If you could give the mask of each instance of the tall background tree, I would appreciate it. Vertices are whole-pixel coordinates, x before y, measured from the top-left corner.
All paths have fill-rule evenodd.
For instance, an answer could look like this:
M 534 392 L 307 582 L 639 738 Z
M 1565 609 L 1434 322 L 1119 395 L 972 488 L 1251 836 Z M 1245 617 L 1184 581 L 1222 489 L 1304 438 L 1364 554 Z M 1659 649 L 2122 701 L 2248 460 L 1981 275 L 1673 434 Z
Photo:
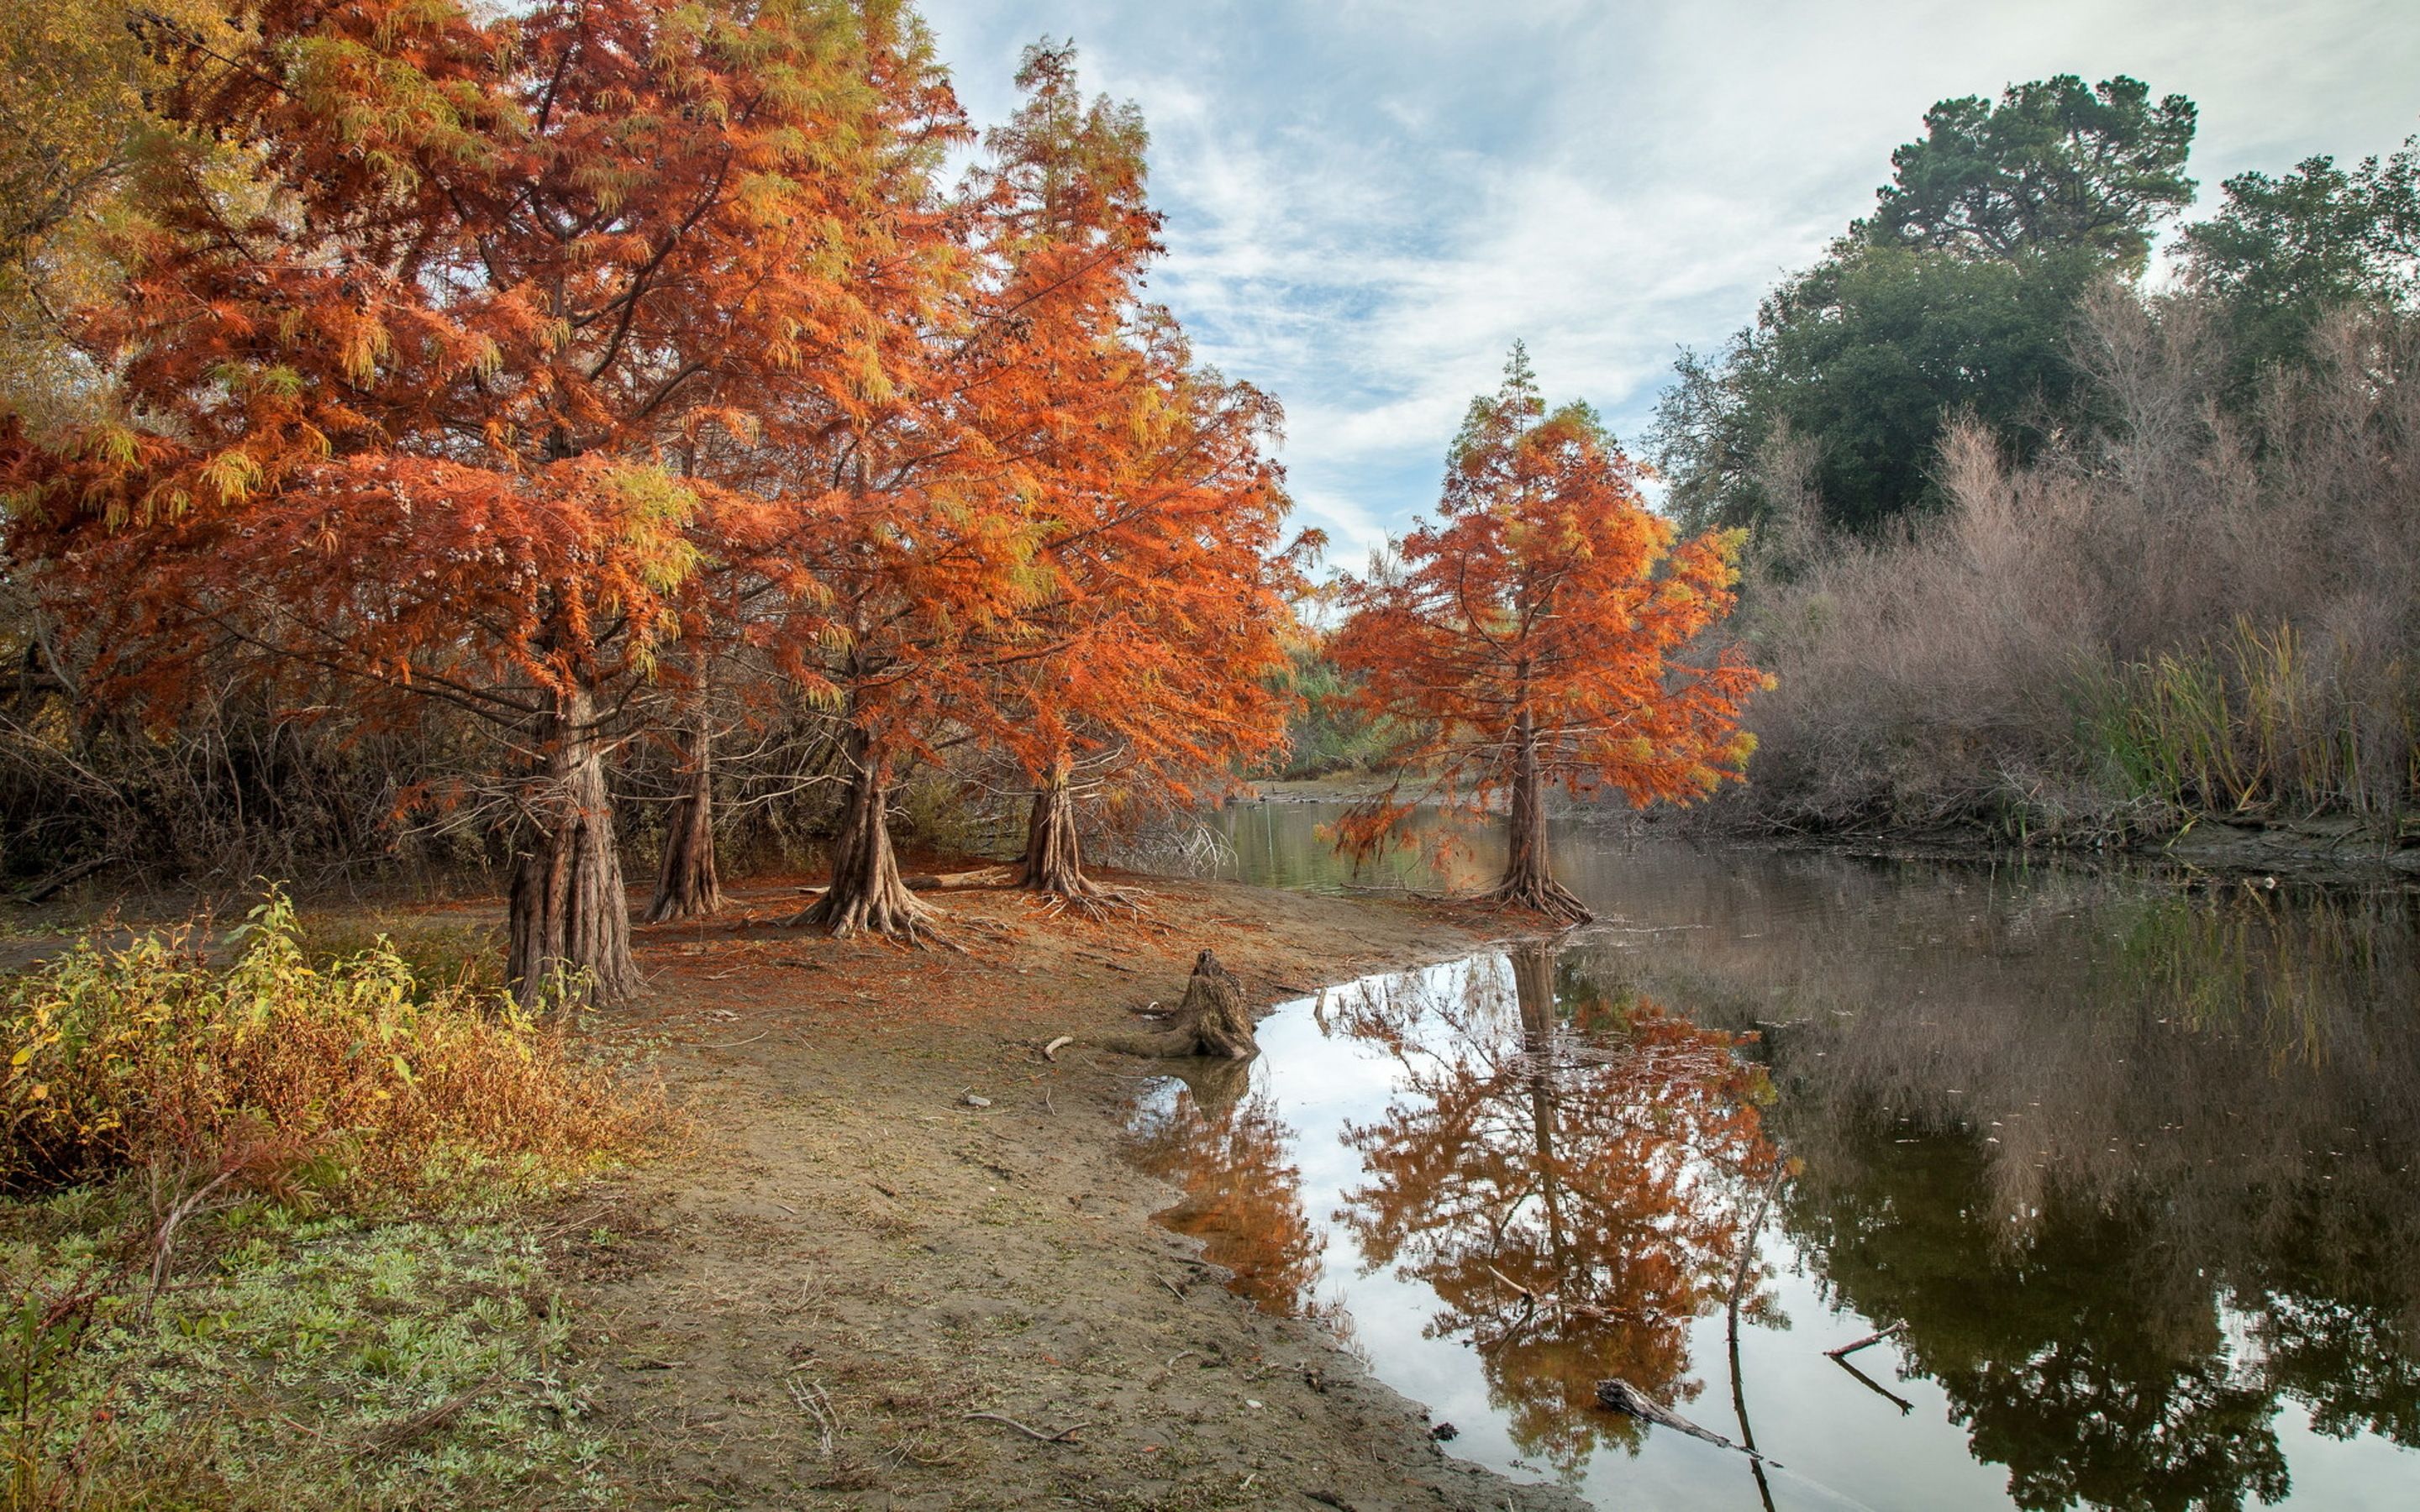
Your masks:
M 2366 158 L 2348 171 L 2324 155 L 2309 158 L 2283 176 L 2248 171 L 2223 182 L 2221 206 L 2211 217 L 2184 228 L 2180 240 L 2188 286 L 2213 302 L 2226 335 L 2233 395 L 2239 402 L 2249 396 L 2265 373 L 2310 363 L 2315 337 L 2327 320 L 2350 311 L 2411 311 L 2420 301 L 2420 137 L 2391 155 Z
M 2154 102 L 2144 84 L 2122 76 L 2091 86 L 2064 75 L 2009 87 L 1995 104 L 1977 97 L 1941 101 L 1926 115 L 1926 137 L 1899 148 L 1873 216 L 1852 225 L 1818 264 L 1787 279 L 1761 305 L 1757 319 L 1711 358 L 1686 353 L 1658 410 L 1652 453 L 1670 480 L 1672 506 L 1691 527 L 1755 525 L 1797 506 L 1803 489 L 1820 523 L 1868 533 L 1942 502 L 1931 458 L 1951 419 L 1973 416 L 2027 455 L 2078 417 L 2080 378 L 2068 354 L 2085 298 L 2098 285 L 2142 271 L 2155 230 L 2191 203 L 2195 184 L 2183 172 L 2197 116 L 2192 102 L 2175 94 Z
M 1574 793 L 1618 792 L 1635 805 L 1701 798 L 1738 776 L 1754 744 L 1735 728 L 1742 706 L 1765 677 L 1730 652 L 1710 653 L 1697 641 L 1730 609 L 1736 535 L 1712 532 L 1685 541 L 1638 496 L 1636 469 L 1584 404 L 1546 411 L 1524 351 L 1516 346 L 1498 392 L 1474 400 L 1450 453 L 1437 519 L 1404 537 L 1396 563 L 1381 563 L 1344 594 L 1349 617 L 1330 646 L 1338 665 L 1359 679 L 1352 702 L 1404 733 L 1390 757 L 1438 801 L 1477 812 L 1500 795 L 1508 815 L 1506 872 L 1487 899 L 1574 922 L 1592 916 L 1550 872 L 1544 807 L 1549 783 Z M 1398 783 L 1358 807 L 1339 827 L 1342 843 L 1365 853 L 1395 836 L 1413 807 Z
M 2088 87 L 2075 75 L 2010 85 L 1995 105 L 1977 96 L 1941 101 L 1925 114 L 1926 136 L 1893 152 L 1894 181 L 1878 192 L 1875 214 L 1855 230 L 1873 244 L 1953 252 L 1974 258 L 2013 260 L 2025 252 L 2086 252 L 2137 271 L 2149 254 L 2149 229 L 2191 203 L 2196 186 L 2183 172 L 2197 124 L 2197 109 L 2186 97 L 2171 94 L 2154 103 L 2143 83 L 2122 75 Z

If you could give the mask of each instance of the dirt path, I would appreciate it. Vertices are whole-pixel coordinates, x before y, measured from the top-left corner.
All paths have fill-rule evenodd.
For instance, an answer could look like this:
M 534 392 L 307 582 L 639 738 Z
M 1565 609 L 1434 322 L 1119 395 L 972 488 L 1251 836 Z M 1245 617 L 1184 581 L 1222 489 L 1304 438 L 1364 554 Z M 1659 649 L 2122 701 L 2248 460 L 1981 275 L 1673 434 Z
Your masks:
M 640 959 L 657 993 L 611 1032 L 661 1040 L 665 1073 L 696 1119 L 695 1150 L 590 1196 L 595 1212 L 571 1214 L 587 1390 L 623 1449 L 635 1499 L 646 1507 L 1550 1508 L 1575 1504 L 1551 1490 L 1514 1487 L 1441 1454 L 1417 1408 L 1374 1383 L 1322 1330 L 1256 1313 L 1193 1257 L 1194 1246 L 1149 1222 L 1170 1194 L 1121 1158 L 1119 1114 L 1148 1067 L 1114 1055 L 1075 1050 L 1045 1064 L 1034 1048 L 1053 1037 L 1129 1026 L 1128 1008 L 1178 995 L 1195 951 L 1213 947 L 1261 1000 L 1468 944 L 1459 928 L 1406 907 L 1218 885 L 1159 883 L 1147 926 L 1045 918 L 1016 894 L 978 890 L 944 898 L 966 955 L 805 936 L 776 922 L 797 905 L 794 890 L 745 887 L 724 919 L 641 931 Z

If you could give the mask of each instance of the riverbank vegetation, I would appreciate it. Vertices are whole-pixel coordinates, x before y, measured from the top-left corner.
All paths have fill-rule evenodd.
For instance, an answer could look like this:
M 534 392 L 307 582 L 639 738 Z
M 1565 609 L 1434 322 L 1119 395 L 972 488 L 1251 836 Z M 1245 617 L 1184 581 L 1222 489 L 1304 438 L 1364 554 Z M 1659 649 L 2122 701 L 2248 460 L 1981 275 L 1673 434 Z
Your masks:
M 1751 530 L 1739 625 L 1777 685 L 1747 719 L 1761 745 L 1750 781 L 1719 806 L 1730 821 L 1792 831 L 1964 829 L 2004 841 L 2108 843 L 2164 840 L 2200 821 L 2341 820 L 2391 845 L 2420 802 L 2420 152 L 2227 179 L 2215 212 L 2172 236 L 2166 264 L 2153 268 L 2153 240 L 2191 202 L 2192 103 L 2121 77 L 2092 86 L 2066 77 L 1935 106 L 1925 137 L 1900 149 L 1873 216 L 1850 227 L 1817 266 L 1786 281 L 1720 353 L 1684 357 L 1652 440 L 1681 519 Z

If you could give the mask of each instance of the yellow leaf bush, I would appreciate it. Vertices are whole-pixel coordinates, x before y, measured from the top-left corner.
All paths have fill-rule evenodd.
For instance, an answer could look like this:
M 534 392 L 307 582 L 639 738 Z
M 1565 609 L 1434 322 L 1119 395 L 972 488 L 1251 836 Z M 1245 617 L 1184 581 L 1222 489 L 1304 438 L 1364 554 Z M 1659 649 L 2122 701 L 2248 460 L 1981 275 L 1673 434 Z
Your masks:
M 165 1162 L 221 1165 L 256 1159 L 264 1148 L 312 1165 L 349 1198 L 409 1198 L 476 1173 L 571 1177 L 646 1143 L 664 1123 L 662 1095 L 582 1057 L 558 1016 L 532 1014 L 467 984 L 427 988 L 385 936 L 362 952 L 316 966 L 307 955 L 290 900 L 273 890 L 229 940 L 233 957 L 218 966 L 182 931 L 105 949 L 90 939 L 9 987 L 0 1011 L 0 1191 L 29 1194 Z

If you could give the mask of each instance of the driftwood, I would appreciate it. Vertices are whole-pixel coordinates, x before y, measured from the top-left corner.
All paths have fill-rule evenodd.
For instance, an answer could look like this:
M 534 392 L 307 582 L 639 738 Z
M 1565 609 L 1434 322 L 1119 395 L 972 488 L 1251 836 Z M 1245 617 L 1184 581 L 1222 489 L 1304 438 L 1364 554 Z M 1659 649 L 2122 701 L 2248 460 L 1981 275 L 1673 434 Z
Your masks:
M 1836 1364 L 1865 1386 L 1896 1405 L 1903 1416 L 1911 1414 L 1915 1406 L 1912 1402 L 1885 1387 L 1863 1372 L 1844 1355 L 1833 1354 L 1832 1358 Z
M 1187 1059 L 1200 1057 L 1242 1062 L 1257 1055 L 1257 1043 L 1240 980 L 1223 966 L 1209 949 L 1199 953 L 1184 997 L 1166 1030 L 1150 1035 L 1109 1034 L 1087 1041 L 1101 1048 L 1149 1058 Z
M 1097 1426 L 1091 1422 L 1080 1422 L 1054 1432 L 1045 1432 L 1001 1414 L 984 1412 L 963 1413 L 967 1420 L 986 1420 L 1001 1423 L 1037 1442 L 1056 1443 L 1081 1444 L 1073 1435 L 1084 1429 Z
M 950 891 L 982 889 L 1006 886 L 1012 877 L 1011 870 L 1002 866 L 993 865 L 953 872 L 905 874 L 900 879 L 901 885 L 912 891 Z M 799 888 L 799 895 L 811 900 L 818 898 L 830 889 L 827 885 L 812 885 Z
M 1903 1321 L 1899 1321 L 1850 1343 L 1823 1351 L 1829 1358 L 1843 1362 L 1846 1356 L 1894 1336 L 1903 1331 L 1906 1325 Z
M 1599 1381 L 1595 1390 L 1599 1405 L 1748 1456 L 1758 1460 L 1782 1468 L 1779 1461 L 1696 1425 L 1627 1382 L 1616 1378 Z
M 998 864 L 954 872 L 915 874 L 903 878 L 905 886 L 915 891 L 948 891 L 1003 887 L 1011 880 L 1011 870 Z

